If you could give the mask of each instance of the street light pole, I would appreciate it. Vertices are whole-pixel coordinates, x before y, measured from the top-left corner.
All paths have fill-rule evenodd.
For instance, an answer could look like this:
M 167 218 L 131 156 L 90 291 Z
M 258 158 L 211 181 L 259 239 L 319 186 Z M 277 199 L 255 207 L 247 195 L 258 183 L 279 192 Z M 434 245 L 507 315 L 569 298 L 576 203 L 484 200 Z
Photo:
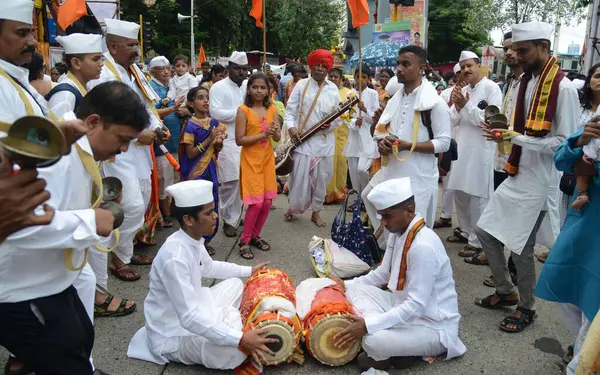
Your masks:
M 195 52 L 194 31 L 194 0 L 191 0 L 191 52 L 191 64 L 193 73 L 195 74 L 196 70 L 196 59 Z

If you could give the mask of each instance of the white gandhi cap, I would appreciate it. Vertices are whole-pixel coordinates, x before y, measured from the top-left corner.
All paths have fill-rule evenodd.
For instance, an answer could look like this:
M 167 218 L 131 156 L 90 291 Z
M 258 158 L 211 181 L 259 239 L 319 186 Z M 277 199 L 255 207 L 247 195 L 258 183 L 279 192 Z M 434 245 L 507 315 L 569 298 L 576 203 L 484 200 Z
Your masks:
M 62 45 L 65 50 L 65 54 L 69 55 L 80 54 L 102 53 L 102 35 L 94 34 L 87 34 L 76 33 L 65 36 L 59 36 L 55 39 Z
M 554 30 L 554 26 L 551 24 L 543 22 L 525 22 L 527 23 L 515 24 L 511 26 L 512 34 L 512 43 L 516 42 L 536 40 L 551 40 L 552 33 Z
M 191 180 L 177 183 L 166 188 L 167 193 L 174 198 L 175 204 L 178 207 L 196 207 L 213 202 L 213 183 L 205 180 Z
M 402 178 L 388 180 L 377 185 L 367 196 L 368 200 L 375 206 L 378 211 L 383 210 L 405 201 L 414 195 L 411 188 L 411 182 L 409 177 L 404 177 Z
M 158 67 L 166 67 L 170 66 L 170 62 L 169 61 L 166 57 L 162 56 L 157 56 L 152 59 L 149 63 L 148 67 L 151 69 Z
M 479 59 L 479 57 L 474 52 L 468 51 L 462 51 L 460 56 L 459 61 L 460 62 L 470 59 Z
M 28 24 L 33 24 L 33 14 L 34 2 L 31 0 L 0 0 L 0 19 L 7 20 L 16 21 Z
M 104 20 L 107 26 L 106 34 L 114 35 L 130 39 L 138 39 L 140 26 L 137 24 L 132 22 L 124 21 L 113 19 L 105 18 Z
M 461 71 L 460 64 L 458 63 L 453 67 L 453 71 L 455 74 Z
M 229 62 L 234 63 L 238 65 L 248 65 L 248 61 L 246 52 L 233 51 L 233 52 L 229 59 Z

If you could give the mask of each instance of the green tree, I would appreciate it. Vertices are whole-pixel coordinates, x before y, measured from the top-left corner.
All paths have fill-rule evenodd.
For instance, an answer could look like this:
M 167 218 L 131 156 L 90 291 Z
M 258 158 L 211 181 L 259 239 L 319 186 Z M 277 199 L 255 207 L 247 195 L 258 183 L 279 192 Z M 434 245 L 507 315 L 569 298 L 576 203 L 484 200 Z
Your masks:
M 470 0 L 431 0 L 429 7 L 429 23 L 428 44 L 429 60 L 433 63 L 439 63 L 451 61 L 457 61 L 460 51 L 467 49 L 474 50 L 489 43 L 488 29 L 483 28 L 476 23 L 470 16 L 469 12 L 464 11 L 470 7 Z

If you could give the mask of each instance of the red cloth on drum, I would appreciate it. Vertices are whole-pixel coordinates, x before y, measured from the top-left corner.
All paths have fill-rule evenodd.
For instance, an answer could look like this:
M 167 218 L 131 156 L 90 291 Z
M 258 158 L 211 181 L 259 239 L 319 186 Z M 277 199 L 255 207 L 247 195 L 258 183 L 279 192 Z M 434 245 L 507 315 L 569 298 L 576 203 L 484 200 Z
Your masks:
M 265 297 L 279 296 L 288 300 L 295 306 L 296 302 L 295 293 L 295 288 L 290 278 L 285 272 L 275 269 L 268 269 L 264 270 L 259 270 L 246 281 L 242 298 L 240 310 L 244 325 L 248 324 L 247 320 Z

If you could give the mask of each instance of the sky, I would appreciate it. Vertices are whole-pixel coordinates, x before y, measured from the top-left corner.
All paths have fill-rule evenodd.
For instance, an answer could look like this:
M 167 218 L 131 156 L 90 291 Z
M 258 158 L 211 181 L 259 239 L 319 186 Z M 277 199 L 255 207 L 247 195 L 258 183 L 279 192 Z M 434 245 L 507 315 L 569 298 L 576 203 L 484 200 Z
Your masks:
M 558 53 L 567 53 L 569 44 L 574 43 L 580 45 L 580 53 L 582 48 L 582 47 L 585 36 L 586 30 L 586 22 L 584 19 L 582 22 L 576 25 L 570 26 L 562 26 L 561 29 L 560 38 L 558 48 Z M 502 46 L 503 32 L 499 30 L 494 30 L 491 34 L 493 40 L 496 46 Z

